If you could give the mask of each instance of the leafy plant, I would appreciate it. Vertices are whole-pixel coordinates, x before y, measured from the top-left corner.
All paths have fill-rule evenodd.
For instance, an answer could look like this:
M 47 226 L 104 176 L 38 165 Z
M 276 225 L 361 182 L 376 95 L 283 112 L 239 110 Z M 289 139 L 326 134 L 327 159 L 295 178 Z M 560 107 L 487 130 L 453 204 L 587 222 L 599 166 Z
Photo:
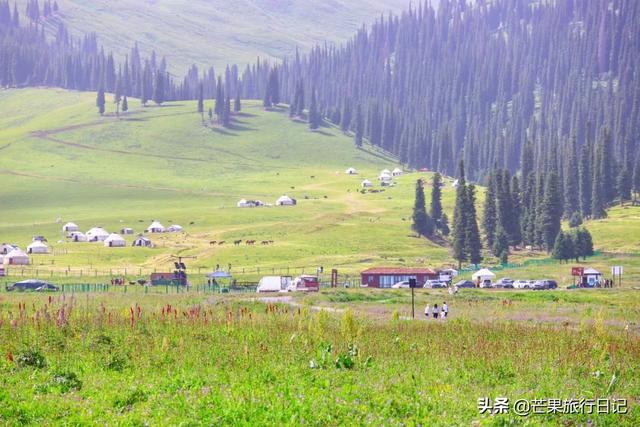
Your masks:
M 15 359 L 16 363 L 20 366 L 29 366 L 37 368 L 43 368 L 47 365 L 45 357 L 36 349 L 30 349 L 17 355 Z

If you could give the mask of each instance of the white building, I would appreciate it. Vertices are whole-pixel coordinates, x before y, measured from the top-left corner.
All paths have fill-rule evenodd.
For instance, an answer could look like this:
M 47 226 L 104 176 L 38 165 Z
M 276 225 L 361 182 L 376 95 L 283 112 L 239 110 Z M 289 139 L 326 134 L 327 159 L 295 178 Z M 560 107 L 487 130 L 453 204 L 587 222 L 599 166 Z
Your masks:
M 167 232 L 173 232 L 173 233 L 177 232 L 181 232 L 183 231 L 183 227 L 179 225 L 175 224 L 168 227 Z
M 137 247 L 152 247 L 153 245 L 150 239 L 147 238 L 143 236 L 139 236 L 133 241 L 132 246 Z
M 86 233 L 87 240 L 90 242 L 94 242 L 103 241 L 109 237 L 109 233 L 104 229 L 100 227 L 95 227 L 91 229 Z
M 28 245 L 27 248 L 27 253 L 32 254 L 45 254 L 49 252 L 48 246 L 43 242 L 41 241 L 35 241 Z
M 72 222 L 68 222 L 62 227 L 62 231 L 65 232 L 74 232 L 79 231 L 79 226 Z
M 14 249 L 4 256 L 4 260 L 3 261 L 5 265 L 29 265 L 29 258 L 26 253 L 19 249 Z
M 291 198 L 287 195 L 283 195 L 276 200 L 276 205 L 279 206 L 291 206 L 296 205 L 296 200 Z
M 370 180 L 366 179 L 364 180 L 363 180 L 361 184 L 362 188 L 368 188 L 373 187 L 373 183 Z
M 404 173 L 403 172 L 400 168 L 396 168 L 392 171 L 391 175 L 395 177 L 396 176 L 400 176 Z
M 357 174 L 357 170 L 355 168 L 351 167 L 350 167 L 345 170 L 345 173 L 351 175 L 355 175 Z
M 146 229 L 146 232 L 151 233 L 161 233 L 165 232 L 165 228 L 161 223 L 157 221 L 153 221 L 151 225 Z
M 104 241 L 104 246 L 109 247 L 125 247 L 126 243 L 125 239 L 118 234 L 114 233 L 111 233 Z
M 87 242 L 88 240 L 87 236 L 84 233 L 77 231 L 73 232 L 71 232 L 68 237 L 70 238 L 72 242 Z

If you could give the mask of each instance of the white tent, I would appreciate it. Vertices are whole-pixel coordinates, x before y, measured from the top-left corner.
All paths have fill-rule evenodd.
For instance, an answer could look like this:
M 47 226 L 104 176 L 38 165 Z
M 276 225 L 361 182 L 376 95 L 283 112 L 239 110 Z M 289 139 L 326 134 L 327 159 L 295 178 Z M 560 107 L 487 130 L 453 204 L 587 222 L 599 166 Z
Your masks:
M 175 224 L 170 226 L 169 226 L 167 230 L 169 232 L 181 232 L 183 231 L 183 227 L 179 225 Z
M 70 232 L 79 231 L 79 226 L 72 222 L 69 222 L 65 224 L 62 229 L 63 232 Z
M 122 238 L 119 234 L 111 233 L 104 241 L 104 246 L 109 247 L 122 247 L 126 246 L 126 242 L 124 238 Z
M 161 223 L 157 221 L 153 221 L 151 225 L 148 227 L 146 231 L 150 233 L 161 233 L 165 232 L 165 228 Z
M 403 172 L 400 168 L 396 168 L 392 171 L 391 175 L 394 176 L 400 176 L 404 173 Z
M 373 186 L 373 184 L 370 180 L 366 179 L 362 181 L 361 186 L 364 188 L 368 188 Z
M 249 207 L 249 206 L 246 199 L 242 199 L 237 202 L 237 207 L 241 208 L 244 207 Z
M 29 258 L 26 253 L 19 249 L 15 249 L 10 252 L 4 256 L 4 261 L 3 259 L 4 264 L 13 265 L 29 265 Z
M 286 195 L 282 195 L 284 196 L 279 197 L 276 202 L 276 205 L 280 206 L 291 205 L 295 205 L 296 203 L 296 201 L 288 196 Z
M 478 279 L 482 281 L 485 280 L 492 280 L 496 278 L 496 275 L 488 269 L 484 268 L 479 270 L 472 275 L 472 280 L 478 280 Z
M 74 232 L 69 233 L 69 238 L 70 238 L 72 242 L 87 242 L 88 240 L 87 236 L 83 233 L 78 231 Z
M 91 229 L 86 233 L 87 240 L 91 242 L 104 241 L 109 235 L 109 233 L 104 229 L 100 227 L 95 227 Z
M 46 244 L 40 241 L 35 241 L 28 245 L 27 248 L 27 253 L 32 254 L 45 254 L 49 252 L 48 247 Z
M 6 243 L 2 243 L 4 244 L 0 245 L 0 254 L 6 255 L 7 254 L 13 250 L 19 248 L 15 245 L 8 244 Z
M 355 168 L 351 167 L 350 167 L 346 169 L 345 173 L 350 175 L 354 175 L 357 174 L 357 170 Z
M 128 235 L 130 235 L 134 233 L 133 229 L 128 227 L 126 227 L 121 229 L 121 234 Z
M 4 262 L 4 255 L 1 255 L 0 253 L 0 264 L 1 266 Z
M 391 171 L 387 169 L 383 169 L 380 174 L 383 175 L 391 175 Z
M 383 171 L 378 178 L 381 181 L 390 181 L 392 178 L 391 174 L 388 172 Z
M 132 246 L 139 247 L 152 247 L 153 245 L 150 239 L 146 238 L 143 236 L 139 236 L 133 241 Z

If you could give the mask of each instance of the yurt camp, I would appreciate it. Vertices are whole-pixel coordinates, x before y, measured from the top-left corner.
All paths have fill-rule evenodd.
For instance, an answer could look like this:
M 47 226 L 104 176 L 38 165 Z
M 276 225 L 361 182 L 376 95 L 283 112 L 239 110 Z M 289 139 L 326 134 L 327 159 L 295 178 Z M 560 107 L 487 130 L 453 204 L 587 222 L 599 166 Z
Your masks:
M 40 241 L 35 241 L 28 245 L 27 248 L 27 253 L 30 254 L 45 254 L 49 252 L 49 248 L 48 247 L 44 242 Z
M 100 227 L 94 227 L 89 230 L 86 234 L 87 240 L 90 242 L 94 242 L 103 241 L 109 237 L 109 233 L 104 229 Z
M 125 247 L 126 243 L 125 239 L 118 234 L 114 233 L 111 233 L 104 241 L 104 246 L 109 247 Z
M 62 231 L 65 232 L 74 232 L 79 231 L 79 229 L 78 225 L 72 222 L 68 222 L 62 227 Z

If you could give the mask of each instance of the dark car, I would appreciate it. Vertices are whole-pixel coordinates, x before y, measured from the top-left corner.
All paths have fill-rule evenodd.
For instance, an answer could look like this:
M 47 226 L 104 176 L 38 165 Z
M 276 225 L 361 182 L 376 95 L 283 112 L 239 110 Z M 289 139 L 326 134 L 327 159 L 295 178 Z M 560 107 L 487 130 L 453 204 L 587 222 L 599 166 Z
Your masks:
M 20 291 L 22 292 L 27 291 L 35 291 L 39 292 L 50 291 L 58 291 L 59 289 L 57 286 L 41 280 L 31 279 L 14 283 L 13 285 L 7 286 L 6 291 Z
M 458 288 L 474 288 L 476 287 L 472 281 L 466 280 L 462 280 L 458 282 L 454 285 L 454 286 Z
M 557 289 L 558 286 L 556 281 L 547 279 L 544 279 L 539 282 L 543 282 L 544 288 L 545 289 Z

